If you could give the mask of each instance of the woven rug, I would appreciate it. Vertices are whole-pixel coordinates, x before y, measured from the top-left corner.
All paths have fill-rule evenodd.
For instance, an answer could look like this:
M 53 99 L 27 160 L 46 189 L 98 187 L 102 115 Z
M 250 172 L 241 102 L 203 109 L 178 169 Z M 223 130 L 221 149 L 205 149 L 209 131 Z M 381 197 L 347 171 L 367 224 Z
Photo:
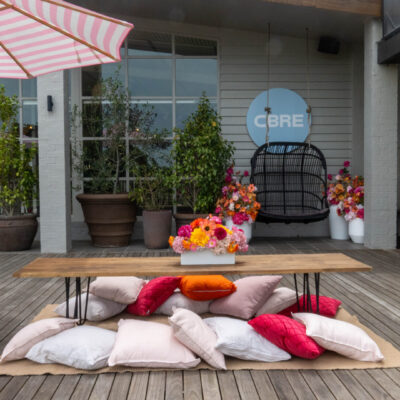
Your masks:
M 400 367 L 400 352 L 391 344 L 360 323 L 356 317 L 351 315 L 345 310 L 341 308 L 336 317 L 337 319 L 349 322 L 363 329 L 378 345 L 385 358 L 381 363 L 361 362 L 346 358 L 335 353 L 327 351 L 316 360 L 307 360 L 294 357 L 289 361 L 269 363 L 241 360 L 234 358 L 226 357 L 227 370 L 318 370 L 357 369 L 396 368 Z M 91 374 L 118 372 L 159 371 L 167 369 L 134 368 L 119 366 L 121 367 L 104 368 L 94 371 L 80 370 L 57 364 L 38 364 L 26 359 L 9 362 L 0 365 L 0 375 L 7 375 L 15 376 L 26 375 L 41 375 L 45 374 L 60 375 Z M 119 319 L 131 319 L 135 318 L 139 319 L 168 324 L 167 317 L 162 316 L 138 317 L 123 313 L 106 321 L 95 323 L 86 322 L 87 324 L 101 327 L 106 329 L 117 330 L 117 324 Z M 41 319 L 55 317 L 57 316 L 54 312 L 56 305 L 52 304 L 45 307 L 34 319 L 34 321 Z M 214 369 L 207 364 L 203 362 L 193 369 Z

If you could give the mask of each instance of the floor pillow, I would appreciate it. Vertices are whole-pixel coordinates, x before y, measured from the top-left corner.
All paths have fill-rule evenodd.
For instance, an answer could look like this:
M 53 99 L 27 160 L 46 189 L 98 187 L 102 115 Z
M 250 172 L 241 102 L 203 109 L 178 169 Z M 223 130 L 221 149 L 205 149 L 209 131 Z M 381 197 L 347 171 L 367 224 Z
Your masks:
M 152 279 L 144 286 L 135 302 L 127 307 L 126 311 L 135 315 L 146 316 L 151 314 L 170 297 L 178 286 L 180 281 L 180 277 L 165 276 Z
M 341 304 L 341 301 L 333 298 L 323 296 L 319 296 L 319 314 L 323 316 L 330 317 L 334 317 L 336 314 L 338 309 Z M 298 308 L 297 303 L 279 312 L 280 315 L 290 316 L 294 313 L 299 312 Z M 316 296 L 311 294 L 311 306 L 312 312 L 316 313 L 317 311 Z M 305 296 L 303 295 L 299 298 L 300 312 L 304 311 L 302 307 L 303 307 L 304 301 Z
M 193 300 L 183 295 L 183 294 L 179 292 L 175 293 L 169 298 L 159 307 L 157 309 L 153 314 L 159 314 L 171 316 L 175 308 L 180 308 L 187 309 L 196 313 L 197 314 L 203 314 L 209 312 L 209 308 L 211 301 L 199 301 Z
M 264 314 L 274 314 L 279 312 L 293 305 L 297 302 L 296 292 L 293 290 L 286 287 L 282 287 L 274 290 L 272 294 L 261 307 L 257 310 L 256 315 L 257 316 Z
M 222 314 L 229 315 L 245 319 L 248 319 L 254 316 L 259 308 L 267 301 L 282 278 L 282 276 L 276 275 L 266 275 L 264 276 L 253 276 L 247 277 L 234 281 L 236 287 L 236 291 L 228 296 L 215 300 L 210 304 L 210 312 L 216 314 Z
M 77 320 L 73 320 L 65 318 L 47 318 L 49 319 L 44 319 L 31 323 L 23 328 L 13 336 L 4 349 L 0 361 L 2 362 L 21 359 L 25 357 L 28 352 L 35 344 L 64 330 L 73 328 Z
M 233 282 L 232 282 L 221 275 L 192 275 L 188 276 L 183 276 L 179 286 L 182 293 L 186 296 L 194 300 L 205 301 L 223 297 L 231 294 L 236 291 L 236 287 Z
M 254 330 L 281 349 L 293 355 L 303 358 L 310 359 L 314 359 L 320 356 L 325 350 L 320 346 L 311 338 L 306 335 L 306 329 L 304 325 L 286 316 L 275 314 L 264 314 L 249 321 L 248 324 L 254 328 Z
M 32 361 L 40 363 L 57 363 L 62 364 L 79 369 L 92 370 L 101 368 L 107 366 L 107 362 L 114 344 L 116 336 L 116 332 L 98 327 L 90 326 L 78 326 L 76 327 L 59 333 L 38 343 L 30 349 L 26 357 Z
M 356 360 L 361 361 L 380 362 L 384 358 L 378 346 L 363 330 L 356 326 L 347 322 L 325 317 L 319 315 L 308 313 L 297 313 L 293 315 L 293 319 L 300 322 L 306 326 L 306 334 L 314 339 L 318 344 L 326 349 Z
M 209 327 L 213 329 L 217 336 L 216 348 L 224 354 L 237 358 L 245 360 L 269 362 L 274 362 L 288 360 L 291 358 L 290 354 L 276 346 L 259 334 L 245 321 L 233 318 L 225 317 L 213 317 L 204 319 L 204 321 Z
M 124 365 L 135 367 L 176 368 L 187 368 L 194 367 L 200 363 L 200 359 L 195 357 L 193 353 L 175 338 L 171 327 L 167 325 L 155 322 L 135 320 L 125 320 L 121 319 L 118 324 L 118 331 L 114 347 L 108 361 L 109 366 Z
M 90 285 L 89 292 L 95 295 L 123 304 L 131 304 L 136 300 L 145 282 L 144 280 L 136 277 L 123 276 L 121 277 L 99 277 Z
M 168 320 L 173 330 L 175 337 L 183 344 L 213 367 L 219 369 L 226 369 L 225 359 L 223 354 L 218 350 L 215 349 L 217 341 L 217 337 L 214 331 L 204 322 L 200 316 L 189 310 L 183 309 L 176 309 L 173 314 Z
M 122 312 L 126 308 L 126 304 L 117 303 L 117 302 L 93 295 L 94 294 L 89 293 L 88 301 L 87 314 L 87 321 L 102 321 L 106 319 L 110 318 Z M 55 311 L 58 315 L 62 316 L 66 316 L 66 302 L 58 305 Z M 75 296 L 69 300 L 69 316 L 72 317 L 74 313 L 76 298 Z M 83 312 L 85 305 L 87 295 L 85 292 L 81 297 L 82 308 L 82 312 Z

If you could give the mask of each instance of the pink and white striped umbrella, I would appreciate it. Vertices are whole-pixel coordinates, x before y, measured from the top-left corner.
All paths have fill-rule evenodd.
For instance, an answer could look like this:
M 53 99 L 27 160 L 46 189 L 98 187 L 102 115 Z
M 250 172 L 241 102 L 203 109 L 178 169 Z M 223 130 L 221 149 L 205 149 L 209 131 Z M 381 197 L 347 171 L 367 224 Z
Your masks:
M 97 64 L 120 61 L 120 47 L 128 33 L 133 28 L 132 24 L 105 16 L 71 4 L 61 0 L 0 0 L 0 78 L 29 78 L 55 71 Z

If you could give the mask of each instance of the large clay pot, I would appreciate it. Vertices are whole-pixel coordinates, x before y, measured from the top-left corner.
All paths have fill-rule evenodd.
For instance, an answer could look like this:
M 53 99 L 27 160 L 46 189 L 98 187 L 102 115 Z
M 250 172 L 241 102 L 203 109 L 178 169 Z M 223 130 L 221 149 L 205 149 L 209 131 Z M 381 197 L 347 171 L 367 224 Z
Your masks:
M 133 231 L 134 224 L 136 220 L 136 205 L 130 201 L 127 193 L 122 194 L 80 194 L 76 196 L 82 207 L 85 219 L 88 226 L 93 245 L 97 247 L 121 247 L 129 245 Z
M 337 214 L 337 205 L 331 205 L 330 208 L 329 219 L 329 223 L 330 235 L 332 239 L 341 240 L 345 240 L 349 239 L 348 230 L 348 224 L 344 217 Z
M 205 218 L 210 214 L 203 214 L 183 213 L 175 213 L 174 216 L 176 224 L 176 232 L 178 232 L 178 231 L 181 226 L 190 224 L 192 221 L 198 218 Z
M 171 234 L 172 216 L 172 210 L 149 211 L 143 210 L 143 217 L 144 241 L 146 247 L 150 249 L 161 249 L 169 247 L 168 239 Z
M 32 214 L 25 214 L 27 215 L 4 216 L 0 216 L 0 251 L 21 251 L 30 249 L 37 231 L 38 225 L 36 215 Z

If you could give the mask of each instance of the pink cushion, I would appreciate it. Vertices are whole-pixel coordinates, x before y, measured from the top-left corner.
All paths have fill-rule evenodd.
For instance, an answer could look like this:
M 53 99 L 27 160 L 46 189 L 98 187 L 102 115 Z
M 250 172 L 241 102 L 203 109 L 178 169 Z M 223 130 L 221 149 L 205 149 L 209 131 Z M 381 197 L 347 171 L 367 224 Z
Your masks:
M 121 319 L 118 324 L 118 331 L 114 346 L 108 361 L 108 366 L 125 365 L 135 367 L 176 368 L 188 368 L 193 367 L 199 364 L 200 359 L 196 358 L 193 353 L 182 344 L 174 337 L 172 328 L 167 325 L 148 321 L 132 320 L 123 320 Z
M 341 304 L 341 301 L 330 297 L 320 296 L 319 299 L 319 315 L 330 317 L 334 317 L 336 314 L 338 309 Z M 279 312 L 279 314 L 291 317 L 291 314 L 299 312 L 298 308 L 297 303 Z M 311 295 L 311 306 L 312 312 L 317 313 L 316 299 L 316 295 Z M 304 295 L 299 298 L 300 308 L 300 312 L 304 311 L 303 306 L 305 296 Z
M 159 277 L 151 280 L 144 286 L 135 302 L 127 307 L 126 311 L 132 314 L 144 316 L 151 314 L 172 295 L 179 284 L 181 277 L 166 277 Z
M 21 329 L 9 342 L 4 349 L 1 358 L 1 362 L 16 360 L 24 358 L 29 351 L 35 344 L 64 330 L 72 328 L 75 326 L 76 320 L 64 318 L 49 318 L 47 319 L 43 319 L 32 323 Z
M 261 308 L 257 310 L 256 315 L 257 316 L 264 314 L 274 314 L 279 312 L 296 303 L 297 299 L 295 291 L 286 287 L 282 287 L 275 289 L 271 296 L 267 300 L 261 307 Z
M 228 296 L 215 300 L 210 304 L 210 312 L 217 314 L 222 314 L 229 315 L 245 319 L 250 319 L 271 295 L 283 276 L 271 275 L 269 276 L 256 276 L 246 277 L 235 281 L 236 291 Z
M 325 350 L 312 339 L 307 336 L 305 326 L 294 320 L 285 316 L 274 314 L 264 314 L 253 319 L 248 322 L 256 331 L 268 340 L 283 350 L 288 352 L 293 355 L 303 358 L 310 359 L 314 359 L 321 355 Z

